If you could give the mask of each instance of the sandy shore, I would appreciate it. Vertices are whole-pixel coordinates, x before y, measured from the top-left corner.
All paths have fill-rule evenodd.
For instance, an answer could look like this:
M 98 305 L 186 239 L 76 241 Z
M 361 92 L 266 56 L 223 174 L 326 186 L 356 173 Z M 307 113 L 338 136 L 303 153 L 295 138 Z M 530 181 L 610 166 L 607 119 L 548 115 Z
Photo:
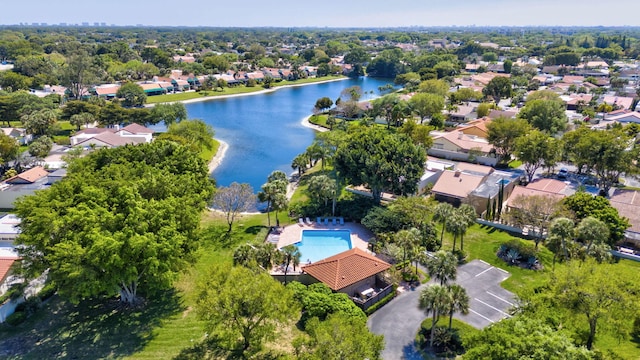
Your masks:
M 218 149 L 215 155 L 211 160 L 208 165 L 209 174 L 211 174 L 222 162 L 226 154 L 226 152 L 228 148 L 229 147 L 227 143 L 219 139 L 216 139 L 220 144 Z
M 243 93 L 238 94 L 220 95 L 207 96 L 203 97 L 185 100 L 175 101 L 164 103 L 176 103 L 176 102 L 185 104 L 220 99 L 225 99 L 238 97 L 258 95 L 273 92 L 279 89 L 312 85 L 325 83 L 337 81 L 341 81 L 349 79 L 348 77 L 343 77 L 345 78 L 332 79 L 315 82 L 288 85 L 273 87 L 269 89 L 265 89 L 253 92 Z M 145 107 L 152 107 L 156 104 L 146 104 Z
M 310 115 L 302 119 L 301 124 L 306 127 L 310 128 L 319 132 L 325 132 L 330 130 L 327 128 L 310 123 L 309 120 L 313 115 Z

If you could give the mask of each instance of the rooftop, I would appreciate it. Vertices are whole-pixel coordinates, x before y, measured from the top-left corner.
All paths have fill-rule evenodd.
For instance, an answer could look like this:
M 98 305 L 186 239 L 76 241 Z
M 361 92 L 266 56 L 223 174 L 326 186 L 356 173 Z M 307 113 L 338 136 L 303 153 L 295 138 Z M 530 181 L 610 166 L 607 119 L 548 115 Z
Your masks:
M 461 199 L 465 198 L 482 183 L 484 176 L 481 176 L 458 171 L 445 170 L 432 188 L 432 192 L 446 196 L 453 197 Z
M 354 248 L 349 250 L 309 265 L 303 266 L 303 271 L 320 281 L 324 283 L 333 290 L 337 291 L 362 280 L 375 275 L 388 269 L 391 265 L 358 248 Z

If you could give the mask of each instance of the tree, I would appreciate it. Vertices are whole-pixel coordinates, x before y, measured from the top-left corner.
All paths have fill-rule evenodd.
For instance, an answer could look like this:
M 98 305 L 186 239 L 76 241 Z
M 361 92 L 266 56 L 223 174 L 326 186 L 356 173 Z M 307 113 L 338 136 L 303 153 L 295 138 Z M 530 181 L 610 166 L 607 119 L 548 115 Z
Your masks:
M 86 89 L 97 81 L 98 75 L 97 77 L 98 72 L 95 68 L 92 62 L 92 57 L 84 51 L 79 51 L 73 55 L 69 56 L 65 65 L 62 71 L 62 79 L 61 84 L 69 89 L 72 99 L 80 100 L 87 94 Z
M 19 153 L 20 147 L 17 141 L 13 138 L 9 136 L 2 132 L 0 135 L 0 163 L 4 164 L 9 161 L 13 160 L 17 157 Z
M 422 175 L 425 158 L 425 153 L 423 149 L 415 145 L 403 135 L 387 134 L 383 130 L 374 127 L 364 129 L 349 135 L 348 140 L 338 146 L 334 160 L 334 167 L 341 174 L 353 185 L 359 185 L 366 184 L 371 189 L 373 198 L 376 203 L 380 203 L 382 190 L 396 191 L 404 194 L 413 194 L 417 189 L 418 178 Z
M 470 299 L 465 289 L 461 286 L 457 284 L 451 284 L 448 288 L 450 298 L 449 307 L 449 330 L 453 329 L 452 328 L 452 320 L 454 312 L 459 312 L 465 315 L 469 313 L 469 307 Z
M 208 333 L 220 339 L 217 343 L 225 349 L 244 359 L 250 358 L 254 354 L 260 351 L 264 342 L 275 338 L 279 326 L 286 323 L 299 314 L 299 307 L 294 299 L 291 291 L 265 273 L 255 273 L 248 269 L 241 267 L 215 267 L 198 285 L 197 313 L 200 318 L 205 321 L 205 327 Z
M 560 217 L 554 219 L 551 223 L 549 230 L 549 238 L 556 237 L 560 240 L 560 249 L 562 252 L 564 260 L 569 260 L 569 255 L 568 251 L 567 242 L 573 239 L 574 233 L 574 224 L 573 220 L 564 217 Z M 553 261 L 554 267 L 558 251 L 554 251 L 554 256 Z
M 27 132 L 36 136 L 41 136 L 47 134 L 50 130 L 52 126 L 56 123 L 58 115 L 55 110 L 47 109 L 41 109 L 22 116 L 21 120 Z
M 559 151 L 559 147 L 557 144 L 557 140 L 538 130 L 532 130 L 527 135 L 516 139 L 515 144 L 515 156 L 524 163 L 524 169 L 528 179 L 528 183 L 532 181 L 536 171 L 545 163 L 545 160 L 556 158 Z
M 294 170 L 298 169 L 298 175 L 300 176 L 306 171 L 308 163 L 308 156 L 305 154 L 298 154 L 293 160 L 291 166 Z
M 410 98 L 409 103 L 409 107 L 414 113 L 420 117 L 420 124 L 422 124 L 426 118 L 430 117 L 437 113 L 441 113 L 444 108 L 445 103 L 444 101 L 444 97 L 436 94 L 426 93 L 418 93 Z
M 313 202 L 320 204 L 324 203 L 325 206 L 327 206 L 329 200 L 333 198 L 336 191 L 336 181 L 328 176 L 326 175 L 317 175 L 310 178 L 308 184 L 307 192 Z
M 540 319 L 519 316 L 503 320 L 486 328 L 482 331 L 471 336 L 464 343 L 466 351 L 463 359 L 474 360 L 494 359 L 509 360 L 532 359 L 563 359 L 590 360 L 594 358 L 591 352 L 582 347 L 578 347 L 572 343 L 570 336 L 564 330 L 554 328 L 546 324 Z
M 383 335 L 374 335 L 366 328 L 366 323 L 363 319 L 351 317 L 341 313 L 329 315 L 324 322 L 315 317 L 307 323 L 305 329 L 311 339 L 307 340 L 302 336 L 294 340 L 296 358 L 303 360 L 316 360 L 333 359 L 356 360 L 364 359 L 377 360 L 381 359 L 381 353 L 384 347 Z
M 330 98 L 326 97 L 322 97 L 317 100 L 315 104 L 315 108 L 321 111 L 324 111 L 328 109 L 333 105 L 333 101 Z
M 267 204 L 268 225 L 270 228 L 270 211 L 273 209 L 282 207 L 283 204 L 277 204 L 280 206 L 274 206 L 274 204 L 278 202 L 280 195 L 284 195 L 286 201 L 286 195 L 288 183 L 286 175 L 281 171 L 276 170 L 269 175 L 266 183 L 262 185 L 261 189 L 262 191 L 257 194 L 259 202 L 266 202 Z M 277 211 L 276 216 L 277 218 Z
M 214 147 L 214 142 L 213 138 L 215 134 L 213 128 L 202 120 L 198 119 L 191 119 L 182 121 L 170 125 L 166 134 L 179 136 L 187 140 L 187 142 L 193 146 L 197 151 L 201 151 L 204 149 L 210 150 Z
M 122 100 L 122 105 L 125 107 L 132 107 L 141 106 L 146 103 L 146 94 L 141 86 L 133 82 L 127 82 L 120 87 L 115 95 Z
M 122 303 L 129 305 L 138 304 L 140 292 L 148 296 L 171 287 L 178 274 L 183 270 L 196 247 L 201 214 L 213 190 L 205 162 L 186 148 L 170 142 L 156 141 L 149 144 L 121 147 L 93 152 L 70 163 L 64 181 L 57 182 L 48 189 L 16 201 L 16 213 L 22 220 L 19 242 L 26 274 L 38 277 L 45 269 L 49 269 L 48 277 L 56 283 L 59 294 L 75 303 L 87 298 L 119 295 Z
M 443 98 L 446 96 L 449 90 L 449 84 L 444 80 L 429 79 L 431 80 L 426 80 L 420 83 L 419 88 L 419 92 L 426 93 L 438 95 Z
M 487 97 L 493 98 L 494 102 L 497 104 L 501 98 L 507 98 L 511 97 L 512 93 L 512 85 L 511 80 L 507 77 L 497 76 L 490 80 L 486 87 L 482 89 L 483 94 Z
M 532 101 L 527 101 L 526 105 L 518 114 L 518 118 L 527 120 L 532 127 L 550 134 L 554 134 L 565 129 L 567 124 L 567 118 L 565 114 L 565 106 L 563 102 L 559 100 L 551 100 L 537 99 Z
M 625 230 L 630 227 L 628 219 L 620 216 L 617 209 L 611 206 L 609 200 L 601 196 L 594 196 L 585 192 L 577 192 L 563 200 L 564 207 L 574 213 L 578 221 L 590 216 L 602 221 L 608 226 L 609 230 L 608 245 L 611 246 L 624 239 Z
M 172 103 L 166 103 L 155 104 L 151 110 L 151 114 L 154 119 L 156 123 L 161 121 L 168 127 L 177 122 L 179 122 L 187 119 L 187 112 L 184 104 L 177 102 Z
M 295 245 L 291 244 L 286 246 L 281 249 L 283 256 L 285 267 L 284 275 L 285 279 L 285 285 L 287 282 L 287 274 L 289 269 L 289 265 L 293 266 L 294 272 L 296 267 L 300 264 L 301 257 L 301 253 L 299 249 Z
M 544 240 L 544 235 L 548 228 L 554 216 L 556 216 L 560 209 L 560 201 L 550 196 L 544 195 L 534 195 L 530 196 L 520 195 L 515 198 L 511 203 L 511 209 L 506 215 L 507 221 L 522 229 L 529 227 L 529 232 L 533 235 L 536 249 L 538 248 L 539 243 Z
M 632 314 L 637 311 L 637 300 L 631 295 L 640 290 L 636 282 L 632 281 L 628 274 L 621 274 L 615 265 L 609 264 L 598 264 L 593 260 L 580 264 L 572 262 L 553 273 L 549 285 L 550 289 L 547 295 L 547 299 L 567 309 L 571 314 L 579 316 L 586 320 L 588 327 L 586 338 L 586 348 L 591 350 L 598 330 L 611 332 L 623 337 L 628 334 L 629 323 L 626 319 L 633 318 Z
M 397 109 L 397 106 L 401 101 L 398 94 L 389 94 L 377 99 L 372 102 L 372 110 L 371 110 L 373 118 L 380 117 L 384 118 L 387 124 L 387 129 L 389 129 L 392 122 L 394 118 L 394 109 Z
M 502 162 L 506 163 L 510 162 L 512 153 L 514 152 L 515 148 L 516 139 L 526 135 L 530 131 L 530 127 L 527 121 L 523 119 L 510 119 L 503 117 L 498 117 L 487 124 L 487 141 L 493 145 Z
M 464 248 L 464 235 L 467 229 L 475 223 L 478 216 L 475 210 L 471 205 L 467 204 L 462 204 L 459 208 L 454 211 L 454 217 L 458 219 L 464 225 L 463 229 L 465 230 L 460 233 L 460 242 L 461 246 L 459 250 L 464 251 L 463 246 Z
M 96 119 L 94 115 L 90 113 L 81 113 L 72 115 L 69 120 L 71 125 L 77 126 L 76 127 L 78 131 L 81 129 L 82 125 L 83 126 L 94 123 Z
M 219 187 L 216 191 L 213 201 L 213 207 L 222 211 L 225 215 L 228 226 L 228 232 L 231 232 L 232 226 L 235 219 L 240 213 L 248 211 L 255 207 L 256 201 L 256 196 L 250 185 L 245 183 L 241 184 L 234 182 L 227 187 Z
M 457 258 L 453 253 L 440 250 L 433 254 L 433 256 L 428 259 L 425 264 L 428 272 L 431 277 L 439 281 L 441 286 L 447 285 L 451 281 L 455 281 L 457 274 Z
M 430 337 L 430 347 L 433 347 L 433 345 L 435 330 L 440 314 L 445 313 L 450 306 L 451 300 L 446 287 L 439 285 L 430 285 L 421 291 L 419 301 L 419 307 L 427 313 L 431 312 L 432 316 L 431 332 Z
M 448 203 L 438 203 L 434 208 L 433 220 L 441 223 L 442 228 L 441 229 L 441 234 L 440 245 L 442 245 L 444 233 L 447 227 L 447 223 L 449 219 L 452 216 L 454 209 L 452 205 Z
M 43 158 L 47 157 L 53 146 L 53 141 L 49 137 L 45 136 L 41 136 L 33 141 L 33 142 L 29 144 L 28 149 L 29 153 L 33 156 L 39 159 L 43 159 Z
M 593 245 L 596 244 L 608 243 L 609 229 L 605 223 L 593 217 L 587 217 L 582 219 L 574 231 L 576 231 L 577 239 L 581 241 L 586 245 L 586 249 L 585 253 L 588 255 Z
M 400 230 L 395 236 L 395 243 L 402 249 L 403 253 L 403 271 L 406 267 L 407 259 L 410 263 L 414 259 L 410 256 L 415 253 L 413 250 L 420 245 L 420 234 L 419 230 L 415 228 L 412 228 L 408 230 Z

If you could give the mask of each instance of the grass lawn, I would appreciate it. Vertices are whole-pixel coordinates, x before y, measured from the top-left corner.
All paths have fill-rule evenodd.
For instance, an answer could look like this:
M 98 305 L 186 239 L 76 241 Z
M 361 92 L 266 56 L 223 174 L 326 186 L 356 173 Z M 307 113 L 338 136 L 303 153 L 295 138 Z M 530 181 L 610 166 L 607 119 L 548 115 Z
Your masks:
M 201 340 L 205 334 L 204 323 L 198 319 L 194 309 L 196 298 L 196 285 L 199 279 L 207 275 L 208 269 L 215 265 L 231 266 L 233 249 L 242 242 L 262 242 L 267 234 L 266 214 L 242 216 L 234 224 L 231 236 L 226 234 L 226 223 L 221 215 L 213 212 L 206 212 L 203 216 L 203 229 L 202 244 L 196 254 L 195 262 L 176 280 L 176 291 L 167 291 L 149 300 L 142 310 L 119 309 L 116 301 L 84 301 L 77 305 L 73 305 L 55 296 L 35 315 L 19 326 L 0 325 L 0 352 L 9 348 L 17 350 L 16 355 L 4 357 L 10 359 L 32 359 L 55 358 L 68 359 L 93 358 L 166 359 L 174 357 L 182 350 Z M 282 329 L 288 339 L 300 333 L 294 326 Z M 282 344 L 268 344 L 268 346 L 282 348 Z
M 208 149 L 204 148 L 200 153 L 200 158 L 208 162 L 210 162 L 215 155 L 216 155 L 218 150 L 220 146 L 220 142 L 218 140 L 214 139 L 213 140 L 213 145 L 211 149 Z
M 180 101 L 209 97 L 213 97 L 227 95 L 243 94 L 265 90 L 262 86 L 258 85 L 254 87 L 238 86 L 225 88 L 224 91 L 205 91 L 197 92 L 193 91 L 173 94 L 151 96 L 147 98 L 147 103 L 150 104 Z M 326 77 L 302 79 L 294 81 L 282 81 L 273 83 L 271 87 L 279 87 L 289 85 L 296 85 L 320 82 L 335 79 L 344 78 L 344 76 L 326 76 Z
M 522 161 L 518 160 L 512 160 L 512 161 L 508 163 L 508 167 L 514 169 L 520 167 L 522 165 Z

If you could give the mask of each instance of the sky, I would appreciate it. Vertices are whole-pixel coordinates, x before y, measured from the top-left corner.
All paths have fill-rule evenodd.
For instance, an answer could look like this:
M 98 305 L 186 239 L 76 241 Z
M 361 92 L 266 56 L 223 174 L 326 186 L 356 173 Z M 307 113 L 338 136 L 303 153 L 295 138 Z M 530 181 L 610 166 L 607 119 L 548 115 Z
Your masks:
M 550 26 L 640 26 L 640 2 L 636 0 L 532 0 L 528 1 L 508 0 L 326 0 L 317 1 L 283 0 L 260 1 L 256 0 L 230 1 L 212 0 L 81 0 L 7 0 L 0 4 L 0 24 L 6 25 L 23 23 L 72 24 L 103 22 L 109 25 L 207 26 L 218 27 L 393 27 L 416 26 L 527 26 L 531 25 Z

